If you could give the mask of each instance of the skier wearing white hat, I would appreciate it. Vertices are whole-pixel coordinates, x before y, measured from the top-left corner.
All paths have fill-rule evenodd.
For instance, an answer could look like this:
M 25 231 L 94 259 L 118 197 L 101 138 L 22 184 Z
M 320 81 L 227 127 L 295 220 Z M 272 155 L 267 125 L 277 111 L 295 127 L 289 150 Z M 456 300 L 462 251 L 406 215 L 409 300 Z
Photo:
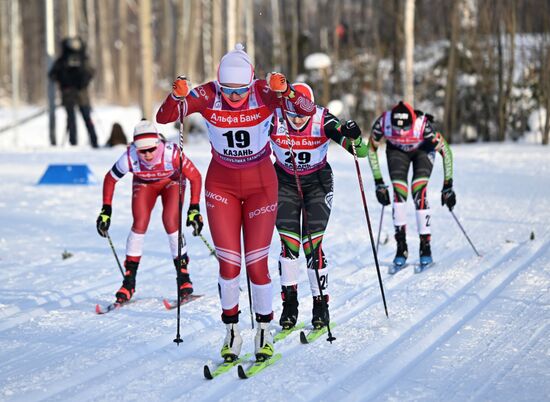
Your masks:
M 225 361 L 234 361 L 240 353 L 242 341 L 237 325 L 239 318 L 239 278 L 241 267 L 241 232 L 243 233 L 246 268 L 250 278 L 253 302 L 258 329 L 255 339 L 255 351 L 257 360 L 269 359 L 273 354 L 273 341 L 268 327 L 273 318 L 272 299 L 272 286 L 267 263 L 268 254 L 277 213 L 277 178 L 270 157 L 271 151 L 269 141 L 274 110 L 281 105 L 283 99 L 287 99 L 299 114 L 311 115 L 315 114 L 315 106 L 309 99 L 297 92 L 288 84 L 284 75 L 279 73 L 269 73 L 266 80 L 254 78 L 254 68 L 242 45 L 238 45 L 221 59 L 216 80 L 201 85 L 191 90 L 188 79 L 181 76 L 174 81 L 172 93 L 167 97 L 157 114 L 157 122 L 164 123 L 175 121 L 180 115 L 179 105 L 184 116 L 197 112 L 205 118 L 213 155 L 205 181 L 205 192 L 208 220 L 219 261 L 220 268 L 218 280 L 222 307 L 222 321 L 226 324 L 227 334 L 223 344 L 221 354 Z
M 184 241 L 181 260 L 178 260 L 179 198 L 179 175 L 180 169 L 179 148 L 177 144 L 162 140 L 155 125 L 144 119 L 135 126 L 133 141 L 105 176 L 103 186 L 103 206 L 97 221 L 97 232 L 105 238 L 110 225 L 112 210 L 112 202 L 116 183 L 127 173 L 133 173 L 132 200 L 133 223 L 126 243 L 125 275 L 122 286 L 116 294 L 117 303 L 129 302 L 135 292 L 136 276 L 142 253 L 144 241 L 152 210 L 158 197 L 161 197 L 163 208 L 162 218 L 180 285 L 179 296 L 182 300 L 194 291 L 188 270 L 188 258 Z M 195 236 L 199 235 L 203 225 L 198 208 L 200 197 L 202 181 L 201 175 L 192 162 L 184 155 L 182 160 L 183 186 L 187 177 L 191 184 L 190 211 L 195 211 L 191 222 L 188 217 L 187 226 L 193 226 Z

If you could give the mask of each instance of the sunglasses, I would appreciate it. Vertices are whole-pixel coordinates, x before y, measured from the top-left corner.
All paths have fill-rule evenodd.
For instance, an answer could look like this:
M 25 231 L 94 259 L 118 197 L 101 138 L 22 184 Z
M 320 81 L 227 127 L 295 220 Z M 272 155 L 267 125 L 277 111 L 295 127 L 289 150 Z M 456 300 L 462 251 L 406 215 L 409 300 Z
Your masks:
M 250 90 L 250 86 L 234 88 L 222 86 L 220 85 L 221 90 L 224 94 L 229 96 L 233 94 L 236 94 L 240 96 L 244 94 Z
M 287 111 L 286 113 L 287 117 L 292 119 L 297 118 L 303 118 L 308 116 L 301 115 L 296 113 L 290 112 Z
M 139 153 L 144 154 L 148 153 L 152 153 L 156 151 L 157 147 L 156 146 L 151 148 L 146 149 L 138 150 Z

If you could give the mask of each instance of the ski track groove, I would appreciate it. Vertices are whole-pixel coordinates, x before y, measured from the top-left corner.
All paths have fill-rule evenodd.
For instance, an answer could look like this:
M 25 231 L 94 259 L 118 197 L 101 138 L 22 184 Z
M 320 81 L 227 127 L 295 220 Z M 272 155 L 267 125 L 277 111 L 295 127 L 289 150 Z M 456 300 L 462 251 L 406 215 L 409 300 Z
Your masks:
M 53 310 L 62 309 L 73 306 L 78 306 L 90 301 L 88 294 L 95 294 L 99 291 L 105 289 L 110 289 L 113 284 L 113 280 L 105 280 L 98 283 L 96 281 L 92 287 L 81 287 L 72 292 L 67 293 L 54 300 L 47 301 L 29 310 L 20 305 L 10 306 L 10 310 L 14 310 L 12 314 L 2 316 L 2 321 L 0 324 L 0 333 L 31 320 L 34 318 L 47 314 Z M 151 269 L 143 276 L 145 280 L 153 279 L 158 273 L 157 271 L 164 266 L 158 266 Z M 103 302 L 97 299 L 94 304 Z
M 92 367 L 89 373 L 85 377 L 85 381 L 71 382 L 55 387 L 56 391 L 45 396 L 43 392 L 39 393 L 41 397 L 52 398 L 56 398 L 60 395 L 67 395 L 64 393 L 76 392 L 86 385 L 91 385 L 88 389 L 93 388 L 94 383 L 104 383 L 103 377 L 109 373 L 117 373 L 121 368 L 128 367 L 133 367 L 133 363 L 140 360 L 146 360 L 153 363 L 148 363 L 145 367 L 141 367 L 137 371 L 141 374 L 153 371 L 164 365 L 153 359 L 147 359 L 147 356 L 155 356 L 159 354 L 163 354 L 165 349 L 168 349 L 169 342 L 163 342 L 160 346 L 153 348 L 146 348 L 146 353 L 133 353 L 131 358 L 123 361 L 114 368 L 104 369 Z M 378 287 L 377 279 L 373 280 L 368 285 L 355 288 L 351 295 L 348 291 L 346 299 L 342 302 L 343 298 L 335 296 L 335 300 L 341 300 L 337 303 L 334 302 L 330 312 L 336 312 L 335 317 L 338 317 L 338 323 L 340 327 L 358 312 L 370 307 L 375 304 L 381 303 Z M 369 246 L 358 256 L 356 255 L 346 260 L 339 262 L 338 266 L 334 266 L 331 272 L 332 280 L 337 279 L 345 278 L 365 270 L 374 270 L 374 264 L 371 262 L 367 264 L 349 264 L 356 266 L 353 271 L 338 269 L 340 265 L 344 265 L 372 254 Z M 221 378 L 217 378 L 214 386 L 211 382 L 208 387 L 199 387 L 206 388 L 207 392 L 201 391 L 201 396 L 208 395 L 213 398 L 221 398 L 225 396 L 234 389 L 235 385 L 231 378 L 231 374 L 226 374 Z M 391 292 L 400 289 L 402 284 L 406 284 L 415 280 L 419 275 L 412 273 L 412 269 L 407 276 L 402 272 L 392 276 L 382 273 L 383 281 L 389 284 L 388 291 Z M 349 299 L 353 300 L 363 293 L 373 294 L 361 303 L 356 303 L 351 310 L 348 301 Z M 297 349 L 304 348 L 304 346 L 299 344 L 292 346 L 283 345 L 288 342 L 284 342 L 281 349 L 283 353 L 291 352 Z M 200 348 L 205 341 L 201 341 L 198 346 L 188 339 L 185 339 L 187 345 L 192 347 L 194 351 Z M 448 260 L 449 257 L 456 253 L 460 254 L 462 251 L 454 251 L 440 257 L 442 261 Z M 310 299 L 309 290 L 302 292 L 302 299 Z M 206 326 L 206 323 L 203 327 L 197 329 L 191 334 L 185 336 L 192 338 L 199 331 Z M 175 390 L 174 393 L 168 392 L 169 399 L 179 398 Z M 308 281 L 306 277 L 301 283 L 303 289 L 308 287 Z M 201 386 L 203 380 L 199 372 L 196 376 L 200 375 L 201 381 L 196 382 L 195 386 Z M 190 352 L 185 352 L 184 356 L 178 356 L 178 359 L 189 356 Z M 163 363 L 171 360 L 163 355 L 162 359 Z M 67 354 L 62 351 L 58 351 L 58 355 L 62 357 Z M 80 395 L 83 399 L 87 397 L 87 391 Z M 344 314 L 338 314 L 343 308 L 347 312 Z M 120 322 L 116 322 L 112 324 L 115 328 Z M 149 270 L 150 276 L 154 275 L 153 271 Z M 506 259 L 506 254 L 505 256 L 498 260 Z M 137 373 L 132 375 L 133 378 L 138 375 Z M 104 343 L 106 339 L 102 339 L 101 343 Z M 347 289 L 339 289 L 344 292 Z M 91 290 L 84 290 L 85 293 Z M 391 255 L 391 251 L 386 253 Z M 274 301 L 274 306 L 278 303 Z M 125 328 L 122 333 L 126 332 Z M 50 360 L 52 356 L 49 355 Z
M 357 287 L 351 295 L 349 293 L 347 299 L 334 305 L 331 310 L 335 312 L 335 316 L 344 318 L 343 322 L 347 321 L 357 313 L 365 308 L 381 303 L 378 287 L 378 282 L 376 280 L 365 286 Z M 222 398 L 234 390 L 235 386 L 231 372 L 215 380 L 215 385 L 211 382 L 205 383 L 200 370 L 197 370 L 197 377 L 201 378 L 193 384 L 187 386 L 194 388 L 198 387 L 202 388 L 200 392 L 201 397 L 207 397 L 214 400 Z M 387 275 L 385 280 L 391 283 L 394 287 L 399 285 L 404 282 L 408 282 L 414 279 L 416 275 L 411 271 L 409 275 L 391 276 Z M 371 293 L 372 295 L 364 302 L 357 305 L 350 311 L 347 300 L 361 295 L 363 293 Z M 285 347 L 286 341 L 282 346 L 281 352 L 285 353 L 297 350 L 304 349 L 304 345 L 300 345 L 296 334 L 295 338 L 296 344 Z M 87 378 L 86 384 L 92 387 L 96 382 L 103 383 L 102 377 L 106 373 L 102 372 L 96 375 L 92 378 Z M 159 365 L 154 363 L 138 370 L 142 375 L 158 369 Z M 337 269 L 339 267 L 334 267 L 337 274 L 333 276 L 332 280 L 342 277 L 348 277 L 351 272 Z M 118 366 L 112 371 L 116 371 L 125 366 L 130 366 L 135 361 L 146 358 L 146 354 L 122 365 L 122 367 Z M 179 398 L 178 392 L 174 391 L 173 393 L 169 392 L 162 396 L 171 399 Z M 356 267 L 355 272 L 360 272 L 370 268 L 374 270 L 374 265 L 372 262 L 370 266 L 366 266 Z M 302 288 L 307 287 L 309 283 L 306 277 L 301 283 Z M 310 299 L 309 291 L 305 291 L 301 299 Z M 454 251 L 442 256 L 442 259 L 447 259 L 456 252 Z M 82 384 L 73 384 L 71 389 L 78 389 L 82 387 Z M 153 356 L 159 352 L 156 348 L 147 356 Z M 57 394 L 64 394 L 71 390 L 60 390 Z M 342 315 L 337 313 L 343 309 L 348 312 Z M 233 377 L 236 377 L 236 371 L 232 369 Z M 370 250 L 366 250 L 363 254 L 370 254 Z M 199 346 L 190 345 L 195 349 L 199 349 Z M 78 397 L 86 398 L 86 394 Z M 188 346 L 190 340 L 186 339 Z M 352 257 L 351 261 L 358 257 Z M 344 300 L 337 297 L 336 300 Z M 183 358 L 189 354 L 186 352 Z M 216 337 L 215 341 L 220 341 Z M 146 359 L 150 361 L 155 359 Z
M 361 395 L 361 399 L 370 400 L 379 396 L 394 384 L 395 380 L 403 376 L 403 374 L 410 371 L 467 322 L 475 317 L 492 300 L 501 293 L 520 272 L 531 264 L 550 247 L 550 242 L 546 241 L 535 253 L 528 253 L 528 258 L 522 258 L 511 263 L 512 267 L 505 268 L 500 272 L 496 272 L 495 278 L 487 278 L 493 273 L 506 261 L 511 257 L 521 254 L 523 248 L 518 245 L 506 253 L 494 264 L 489 268 L 481 272 L 455 293 L 449 296 L 448 300 L 433 309 L 424 317 L 413 325 L 400 336 L 373 356 L 359 362 L 348 370 L 338 376 L 325 387 L 316 389 L 316 394 L 312 395 L 312 399 L 340 400 L 351 397 L 344 388 L 346 383 L 354 383 L 356 373 L 362 373 L 363 379 L 367 376 L 370 380 L 359 382 L 363 385 L 353 388 L 353 395 Z M 445 319 L 444 314 L 448 308 L 461 300 L 464 296 L 476 299 L 473 307 L 459 307 L 458 310 L 470 308 L 462 314 L 456 314 L 457 321 L 446 323 L 452 319 Z M 432 334 L 438 326 L 438 336 L 432 341 L 421 339 L 426 344 L 419 347 L 418 343 L 413 347 L 407 349 L 407 345 L 415 334 L 420 333 L 429 326 Z M 475 289 L 481 280 L 488 279 L 490 283 L 482 287 L 478 293 L 486 293 L 483 297 L 479 297 L 477 293 L 467 294 L 471 289 Z M 383 368 L 369 377 L 366 371 L 373 366 Z M 400 347 L 406 348 L 400 355 L 399 359 L 391 359 L 393 355 L 399 351 Z M 428 324 L 436 322 L 432 327 Z

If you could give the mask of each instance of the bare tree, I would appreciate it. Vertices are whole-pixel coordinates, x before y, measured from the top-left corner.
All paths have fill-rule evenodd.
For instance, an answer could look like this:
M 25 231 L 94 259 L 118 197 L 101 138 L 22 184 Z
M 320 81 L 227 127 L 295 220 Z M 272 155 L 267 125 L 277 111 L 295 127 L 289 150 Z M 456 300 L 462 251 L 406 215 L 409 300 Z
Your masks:
M 272 57 L 273 69 L 276 71 L 281 71 L 283 64 L 283 55 L 281 21 L 279 2 L 279 0 L 271 0 L 272 21 L 273 53 Z
M 393 92 L 400 95 L 402 86 L 402 80 L 400 63 L 402 56 L 402 45 L 403 41 L 402 24 L 401 0 L 393 0 L 394 25 L 394 37 L 391 43 L 393 58 L 392 60 L 393 64 Z
M 212 56 L 215 70 L 221 58 L 223 53 L 222 40 L 223 36 L 223 32 L 224 26 L 222 20 L 222 0 L 213 0 L 212 9 L 212 22 L 213 26 L 212 33 Z
M 455 129 L 456 119 L 456 94 L 457 64 L 457 50 L 460 28 L 461 1 L 454 1 L 451 12 L 451 33 L 447 65 L 447 76 L 445 93 L 443 127 L 448 142 L 452 142 Z
M 153 73 L 152 69 L 153 63 L 152 40 L 151 15 L 151 0 L 140 0 L 139 18 L 140 32 L 141 54 L 141 86 L 142 90 L 141 103 L 142 116 L 148 119 L 152 119 L 152 113 L 153 99 L 152 95 L 153 89 Z
M 255 62 L 255 47 L 254 24 L 254 0 L 246 0 L 246 6 L 245 4 L 246 14 L 246 50 L 251 59 L 254 64 Z
M 108 12 L 110 4 L 109 0 L 99 0 L 98 4 L 99 26 L 100 26 L 99 33 L 100 43 L 102 88 L 101 86 L 103 95 L 108 101 L 112 101 L 114 98 L 114 78 L 112 58 L 111 56 L 112 52 L 112 47 L 110 31 L 111 31 L 111 19 L 107 17 L 110 13 Z
M 129 85 L 129 69 L 128 46 L 129 42 L 128 37 L 128 7 L 126 1 L 118 1 L 118 14 L 119 18 L 118 23 L 118 61 L 117 65 L 118 69 L 118 79 L 117 83 L 118 93 L 117 100 L 123 105 L 128 105 L 130 100 Z
M 415 0 L 406 0 L 405 6 L 404 23 L 405 47 L 405 66 L 404 99 L 411 104 L 414 104 L 414 24 L 415 4 Z

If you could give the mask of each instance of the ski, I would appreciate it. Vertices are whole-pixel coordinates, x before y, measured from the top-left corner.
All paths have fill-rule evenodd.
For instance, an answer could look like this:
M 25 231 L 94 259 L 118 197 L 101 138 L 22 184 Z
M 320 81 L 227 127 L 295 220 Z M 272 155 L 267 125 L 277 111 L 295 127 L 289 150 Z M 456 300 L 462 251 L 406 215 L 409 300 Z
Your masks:
M 253 354 L 249 353 L 233 361 L 223 362 L 218 364 L 212 371 L 208 365 L 204 365 L 203 372 L 205 378 L 211 380 L 216 377 L 229 371 L 233 367 L 251 358 Z
M 305 327 L 305 323 L 301 322 L 300 322 L 293 327 L 288 329 L 281 329 L 280 331 L 276 332 L 273 339 L 274 343 L 279 342 L 283 340 L 292 333 Z
M 240 364 L 237 366 L 238 370 L 238 376 L 242 379 L 246 379 L 251 377 L 259 373 L 268 367 L 272 365 L 282 358 L 282 354 L 276 353 L 271 358 L 261 361 L 255 361 L 249 368 L 245 370 L 243 366 Z
M 118 309 L 123 306 L 132 302 L 134 301 L 132 300 L 124 302 L 115 302 L 108 305 L 102 306 L 100 304 L 96 304 L 95 310 L 96 314 L 105 314 L 114 310 Z
M 192 294 L 180 298 L 180 306 L 186 304 L 199 298 L 203 296 L 204 295 L 200 295 Z M 177 308 L 178 304 L 179 303 L 175 300 L 171 300 L 165 299 L 163 301 L 164 306 L 167 310 L 171 310 Z
M 306 344 L 314 342 L 316 340 L 324 334 L 327 333 L 327 326 L 325 326 L 318 329 L 312 329 L 307 332 L 303 331 L 300 332 L 300 341 L 302 344 Z M 331 321 L 330 325 L 332 329 L 336 324 L 332 322 Z

